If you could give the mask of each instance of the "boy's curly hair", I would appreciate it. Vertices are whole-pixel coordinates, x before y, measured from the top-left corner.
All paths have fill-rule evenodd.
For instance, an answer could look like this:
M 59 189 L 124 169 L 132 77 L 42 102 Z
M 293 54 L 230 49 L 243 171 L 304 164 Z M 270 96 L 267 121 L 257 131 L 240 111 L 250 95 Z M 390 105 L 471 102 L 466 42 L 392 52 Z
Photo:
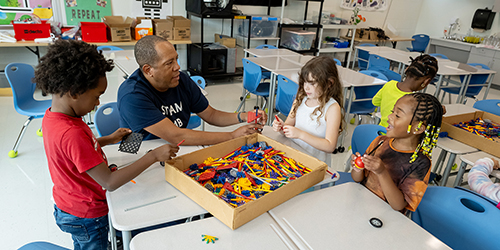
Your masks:
M 34 80 L 43 93 L 52 94 L 58 94 L 62 96 L 67 93 L 73 96 L 82 94 L 89 90 L 97 87 L 99 78 L 104 77 L 106 73 L 112 70 L 114 66 L 112 60 L 106 60 L 102 54 L 102 51 L 98 51 L 96 45 L 92 45 L 81 41 L 69 40 L 57 40 L 54 44 L 49 46 L 46 54 L 39 60 L 39 64 L 36 67 Z

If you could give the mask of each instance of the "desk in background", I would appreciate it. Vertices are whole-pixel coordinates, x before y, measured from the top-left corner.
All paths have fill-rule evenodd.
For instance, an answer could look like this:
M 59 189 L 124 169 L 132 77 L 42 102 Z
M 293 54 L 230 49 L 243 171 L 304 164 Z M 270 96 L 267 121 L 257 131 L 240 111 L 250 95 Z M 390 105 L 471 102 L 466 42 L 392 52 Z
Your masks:
M 115 229 L 122 231 L 123 243 L 124 250 L 129 250 L 129 243 L 131 239 L 131 231 L 195 216 L 207 213 L 207 211 L 186 196 L 171 185 L 165 179 L 165 170 L 159 163 L 155 163 L 134 179 L 136 183 L 129 182 L 116 190 L 112 192 L 106 192 L 107 202 L 109 207 L 110 229 L 113 235 Z M 167 142 L 161 139 L 153 140 L 143 141 L 140 149 L 137 154 L 129 154 L 118 151 L 119 144 L 110 145 L 103 148 L 111 165 L 113 163 L 119 166 L 127 165 L 136 160 L 143 155 L 149 150 L 161 146 Z M 181 146 L 177 155 L 183 155 L 201 148 L 197 146 Z
M 392 46 L 392 48 L 396 48 L 397 42 L 402 41 L 414 41 L 414 38 L 396 36 L 392 36 L 388 39 L 384 40 L 374 40 L 368 39 L 354 38 L 354 42 L 363 43 L 376 43 L 388 41 L 391 42 Z M 353 37 L 341 37 L 344 39 L 350 40 Z

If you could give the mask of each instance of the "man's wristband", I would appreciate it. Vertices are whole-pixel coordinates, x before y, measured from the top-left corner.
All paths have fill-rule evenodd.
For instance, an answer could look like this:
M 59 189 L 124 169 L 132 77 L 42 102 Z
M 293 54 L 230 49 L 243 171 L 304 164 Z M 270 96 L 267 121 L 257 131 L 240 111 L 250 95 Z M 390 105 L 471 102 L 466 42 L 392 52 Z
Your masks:
M 240 116 L 242 112 L 238 112 L 237 117 L 239 123 L 243 123 L 244 122 L 241 118 Z

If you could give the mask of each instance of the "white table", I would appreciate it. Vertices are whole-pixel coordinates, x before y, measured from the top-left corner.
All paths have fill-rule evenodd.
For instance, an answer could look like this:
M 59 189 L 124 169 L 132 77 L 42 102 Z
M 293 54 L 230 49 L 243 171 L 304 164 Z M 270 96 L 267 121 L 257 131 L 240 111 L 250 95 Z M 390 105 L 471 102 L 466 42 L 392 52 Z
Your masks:
M 357 183 L 350 182 L 297 196 L 278 206 L 268 212 L 277 222 L 285 232 L 300 249 L 419 249 L 451 249 L 443 243 L 399 212 L 392 209 L 390 205 L 375 195 L 363 186 Z M 382 228 L 375 228 L 368 221 L 375 217 L 383 222 Z
M 165 179 L 165 172 L 163 167 L 157 162 L 134 179 L 136 184 L 130 182 L 112 192 L 106 192 L 107 201 L 109 208 L 110 227 L 113 236 L 114 229 L 122 231 L 123 243 L 124 249 L 129 249 L 129 244 L 131 237 L 131 231 L 195 216 L 207 213 L 207 211 L 186 196 L 171 185 Z M 143 141 L 140 149 L 137 154 L 131 154 L 119 152 L 118 149 L 119 144 L 112 145 L 102 148 L 107 155 L 109 164 L 113 163 L 119 166 L 125 165 L 137 159 L 148 151 L 166 143 L 167 142 L 161 139 L 153 140 Z M 181 146 L 177 155 L 182 155 L 199 149 L 201 147 L 195 146 Z
M 467 154 L 460 156 L 461 162 L 457 176 L 454 183 L 454 186 L 460 186 L 463 180 L 463 176 L 466 170 L 467 165 L 469 165 L 473 166 L 476 161 L 483 158 L 494 158 L 498 160 L 498 158 L 485 152 L 480 151 L 473 153 Z M 500 179 L 500 171 L 498 170 L 493 170 L 494 171 L 490 174 L 498 179 Z
M 248 49 L 244 49 L 244 52 L 248 54 L 249 55 L 257 57 L 267 57 L 286 56 L 298 56 L 302 54 L 300 54 L 291 50 L 282 48 L 278 49 L 261 49 L 252 48 Z

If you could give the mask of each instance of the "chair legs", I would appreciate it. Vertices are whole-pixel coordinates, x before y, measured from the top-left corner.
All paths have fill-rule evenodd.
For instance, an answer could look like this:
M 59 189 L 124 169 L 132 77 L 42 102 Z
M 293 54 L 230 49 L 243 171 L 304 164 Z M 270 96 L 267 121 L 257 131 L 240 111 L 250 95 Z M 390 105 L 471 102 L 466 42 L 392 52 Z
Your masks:
M 246 98 L 249 94 L 250 96 L 250 92 L 247 92 L 241 97 L 240 98 L 241 101 L 236 111 L 235 112 L 235 113 L 240 112 L 241 108 L 245 106 L 244 105 L 246 100 Z M 265 97 L 261 97 L 264 98 L 264 102 L 262 106 L 262 110 L 265 110 L 267 103 L 267 98 Z M 257 100 L 257 107 L 258 105 L 258 98 Z M 257 98 L 259 97 L 258 95 Z M 244 108 L 243 109 L 244 111 Z
M 20 132 L 13 148 L 13 150 L 9 151 L 8 155 L 10 158 L 14 158 L 17 157 L 18 153 L 18 148 L 23 137 L 28 126 L 34 118 L 33 116 L 30 116 L 25 122 Z

